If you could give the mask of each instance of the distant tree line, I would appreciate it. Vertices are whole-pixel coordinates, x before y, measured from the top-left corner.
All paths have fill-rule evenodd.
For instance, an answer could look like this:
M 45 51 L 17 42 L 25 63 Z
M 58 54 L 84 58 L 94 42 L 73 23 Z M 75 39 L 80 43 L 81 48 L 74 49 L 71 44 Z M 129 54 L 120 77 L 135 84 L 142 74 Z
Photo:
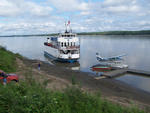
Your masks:
M 98 32 L 86 32 L 76 33 L 79 35 L 150 35 L 150 30 L 143 30 L 139 31 L 112 31 Z M 38 34 L 24 35 L 11 35 L 5 36 L 7 35 L 3 36 L 0 36 L 1 37 L 21 37 L 36 36 L 55 36 L 59 34 L 60 33 L 54 33 L 50 34 Z
M 86 32 L 78 33 L 78 35 L 150 35 L 150 30 L 143 30 L 139 31 L 113 31 L 99 32 Z
M 59 34 L 57 33 L 53 34 L 37 34 L 25 35 L 8 35 L 0 36 L 1 37 L 24 37 L 37 36 L 55 36 Z

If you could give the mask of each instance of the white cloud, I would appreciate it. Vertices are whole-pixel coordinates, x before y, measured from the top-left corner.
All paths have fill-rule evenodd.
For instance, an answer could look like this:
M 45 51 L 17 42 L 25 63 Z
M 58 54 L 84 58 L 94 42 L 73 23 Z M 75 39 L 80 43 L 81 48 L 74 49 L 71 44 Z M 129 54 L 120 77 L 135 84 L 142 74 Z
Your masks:
M 115 13 L 119 12 L 123 13 L 130 12 L 131 13 L 132 12 L 136 12 L 140 9 L 139 8 L 138 6 L 127 6 L 122 5 L 118 6 L 111 6 L 105 9 L 110 12 L 117 12 Z
M 127 0 L 105 0 L 104 2 L 92 3 L 91 8 L 92 9 L 98 10 L 99 12 L 104 13 L 109 13 L 113 14 L 118 13 L 133 13 L 137 12 L 141 10 L 141 8 L 137 1 L 139 0 L 131 0 L 133 1 Z
M 52 8 L 48 6 L 41 6 L 36 4 L 32 2 L 27 2 L 25 3 L 26 11 L 27 12 L 33 14 L 31 15 L 40 16 L 45 16 L 49 15 L 52 10 Z
M 0 0 L 0 34 L 30 34 L 51 33 L 58 32 L 64 30 L 64 22 L 71 19 L 71 23 L 73 31 L 78 32 L 99 31 L 122 30 L 139 30 L 150 29 L 150 4 L 149 0 L 107 0 L 94 2 L 91 0 L 87 2 L 87 0 L 44 0 L 39 2 L 31 0 Z
M 105 0 L 103 4 L 106 5 L 112 5 L 110 6 L 115 5 L 120 5 L 125 4 L 123 5 L 127 4 L 129 5 L 132 4 L 136 4 L 137 2 L 137 0 L 131 0 L 133 1 L 129 0 Z
M 49 0 L 50 3 L 53 3 L 51 4 L 55 6 L 57 10 L 61 12 L 61 11 L 65 12 L 63 11 L 74 11 L 83 10 L 81 11 L 86 10 L 88 10 L 88 4 L 85 2 L 77 0 Z
M 27 23 L 23 22 L 25 23 L 21 23 L 5 24 L 0 24 L 0 29 L 3 29 L 0 31 L 1 35 L 3 35 L 3 31 L 4 31 L 11 35 L 14 34 L 12 35 L 17 34 L 38 34 L 42 33 L 41 34 L 43 33 L 56 32 L 54 28 L 56 28 L 56 27 L 55 23 L 51 22 L 39 23 Z M 15 33 L 14 31 L 15 29 Z
M 0 16 L 14 16 L 18 14 L 20 12 L 18 7 L 16 7 L 13 3 L 6 0 L 1 0 L 0 3 Z
M 0 16 L 2 17 L 17 16 L 21 16 L 25 14 L 36 16 L 42 16 L 49 15 L 52 10 L 53 9 L 49 6 L 46 6 L 40 5 L 30 1 L 20 0 L 1 0 L 0 3 Z
M 90 12 L 88 11 L 83 11 L 79 14 L 82 16 L 85 16 L 90 14 Z

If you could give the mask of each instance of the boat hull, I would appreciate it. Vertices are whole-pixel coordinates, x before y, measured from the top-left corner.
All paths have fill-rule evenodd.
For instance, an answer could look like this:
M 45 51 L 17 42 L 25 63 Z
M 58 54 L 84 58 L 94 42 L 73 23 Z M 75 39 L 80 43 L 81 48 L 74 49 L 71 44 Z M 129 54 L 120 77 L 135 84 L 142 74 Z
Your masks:
M 54 61 L 64 62 L 73 63 L 78 61 L 78 59 L 65 59 L 56 57 L 53 55 L 45 51 L 44 50 L 44 55 L 50 58 L 51 59 L 56 60 Z
M 94 67 L 93 66 L 92 71 L 107 71 L 111 70 L 111 68 L 107 68 L 99 67 Z
M 99 65 L 95 65 L 91 67 L 92 71 L 97 71 L 101 72 L 106 71 L 110 71 L 112 68 L 109 66 L 102 65 L 98 64 Z

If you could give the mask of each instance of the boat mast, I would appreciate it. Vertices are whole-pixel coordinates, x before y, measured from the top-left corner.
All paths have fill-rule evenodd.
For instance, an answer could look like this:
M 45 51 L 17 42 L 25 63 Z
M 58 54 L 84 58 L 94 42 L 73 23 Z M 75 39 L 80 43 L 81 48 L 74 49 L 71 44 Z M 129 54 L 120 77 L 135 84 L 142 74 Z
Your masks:
M 72 33 L 72 30 L 70 25 L 70 21 L 69 20 L 67 24 L 65 21 L 65 29 L 66 27 L 65 32 L 66 33 Z M 70 30 L 67 29 L 68 27 L 69 29 Z
M 67 30 L 67 23 L 65 21 L 65 33 L 69 32 Z

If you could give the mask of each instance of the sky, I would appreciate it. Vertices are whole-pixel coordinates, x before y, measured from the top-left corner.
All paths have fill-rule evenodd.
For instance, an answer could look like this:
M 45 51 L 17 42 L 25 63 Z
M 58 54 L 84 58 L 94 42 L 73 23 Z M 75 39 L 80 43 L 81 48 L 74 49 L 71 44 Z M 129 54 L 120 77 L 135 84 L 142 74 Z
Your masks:
M 99 32 L 104 31 L 127 30 L 150 30 L 150 0 L 0 0 L 0 35 L 18 35 L 39 34 L 56 33 L 64 31 L 65 27 L 65 22 L 70 21 L 71 23 L 71 27 L 74 32 Z

